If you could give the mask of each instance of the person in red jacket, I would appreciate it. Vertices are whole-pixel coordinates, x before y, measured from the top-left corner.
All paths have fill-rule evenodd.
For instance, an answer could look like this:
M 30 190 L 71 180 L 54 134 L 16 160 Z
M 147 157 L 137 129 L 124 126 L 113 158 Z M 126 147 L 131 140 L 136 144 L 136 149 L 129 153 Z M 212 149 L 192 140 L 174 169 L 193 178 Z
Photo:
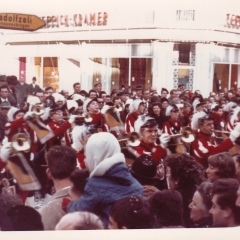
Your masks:
M 201 164 L 202 164 L 205 169 L 208 167 L 208 161 L 207 161 L 209 156 L 222 152 L 226 152 L 227 151 L 234 146 L 236 140 L 240 135 L 240 124 L 236 125 L 234 129 L 234 130 L 231 131 L 229 138 L 228 138 L 220 144 L 218 146 L 216 143 L 215 137 L 212 136 L 214 131 L 214 119 L 209 116 L 210 115 L 205 115 L 198 119 L 197 118 L 193 121 L 198 121 L 198 131 L 196 134 L 196 138 L 191 144 L 191 154 L 195 159 L 195 160 Z
M 50 147 L 56 145 L 62 145 L 64 142 L 64 145 L 69 146 L 71 145 L 71 141 L 69 136 L 67 132 L 68 129 L 71 128 L 71 124 L 72 124 L 76 116 L 75 115 L 71 115 L 68 121 L 67 121 L 63 123 L 63 113 L 61 109 L 57 107 L 57 108 L 52 109 L 50 112 L 50 119 L 51 117 L 52 121 L 48 123 L 49 128 L 50 127 L 54 134 L 54 135 L 55 136 L 48 140 L 48 147 Z
M 134 126 L 135 121 L 137 120 L 138 116 L 143 115 L 145 111 L 145 107 L 146 109 L 144 102 L 140 99 L 135 99 L 130 105 L 129 107 L 130 113 L 127 115 L 125 123 L 125 129 L 127 133 L 129 133 L 135 131 Z
M 166 144 L 169 140 L 170 139 L 168 134 L 162 134 L 160 138 L 161 145 L 156 144 L 157 138 L 159 138 L 158 133 L 158 125 L 157 121 L 153 118 L 146 116 L 139 116 L 134 126 L 136 131 L 139 135 L 141 139 L 140 143 L 138 146 L 134 146 L 133 148 L 138 155 L 140 156 L 144 154 L 150 155 L 157 163 L 161 163 L 161 159 L 165 158 L 167 154 L 166 148 Z

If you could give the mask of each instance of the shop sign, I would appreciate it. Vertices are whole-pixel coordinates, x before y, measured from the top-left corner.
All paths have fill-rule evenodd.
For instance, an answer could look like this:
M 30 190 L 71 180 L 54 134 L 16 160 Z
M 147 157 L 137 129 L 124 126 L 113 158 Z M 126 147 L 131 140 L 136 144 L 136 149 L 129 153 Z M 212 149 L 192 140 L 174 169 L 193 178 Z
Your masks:
M 46 24 L 45 28 L 50 28 L 69 27 L 81 27 L 85 25 L 86 26 L 100 26 L 107 25 L 108 15 L 106 12 L 95 12 L 97 13 L 81 14 L 68 15 L 48 16 L 43 16 L 42 19 Z
M 45 26 L 45 22 L 43 21 L 38 17 L 34 15 L 30 15 L 15 13 L 0 13 L 0 28 L 7 29 L 19 30 L 28 31 L 35 31 Z
M 225 27 L 239 29 L 240 27 L 240 15 L 226 14 L 226 23 Z

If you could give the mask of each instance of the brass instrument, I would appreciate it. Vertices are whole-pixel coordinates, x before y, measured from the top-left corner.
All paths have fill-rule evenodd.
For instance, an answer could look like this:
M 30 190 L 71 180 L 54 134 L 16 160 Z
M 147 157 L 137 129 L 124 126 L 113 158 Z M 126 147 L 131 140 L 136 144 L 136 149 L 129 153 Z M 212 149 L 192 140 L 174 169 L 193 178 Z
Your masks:
M 230 134 L 230 132 L 228 131 L 214 130 L 215 133 L 221 133 L 226 134 Z
M 185 127 L 182 129 L 182 133 L 180 134 L 170 135 L 171 138 L 177 138 L 181 137 L 181 140 L 186 143 L 189 143 L 194 141 L 195 139 L 195 137 L 191 128 L 189 127 Z
M 91 113 L 87 113 L 84 115 L 77 115 L 75 119 L 75 123 L 78 125 L 82 125 L 79 123 L 88 123 L 92 122 L 92 118 L 93 120 L 92 115 Z
M 43 106 L 39 104 L 35 104 L 37 105 L 33 105 L 31 111 L 32 109 L 32 113 L 33 111 L 35 115 L 39 116 L 45 113 L 43 112 L 45 111 Z
M 15 134 L 12 138 L 12 147 L 14 150 L 14 151 L 18 152 L 25 151 L 29 151 L 30 149 L 30 138 L 28 133 L 19 133 Z
M 138 133 L 136 132 L 131 132 L 128 137 L 128 138 L 119 139 L 118 141 L 121 142 L 127 142 L 127 145 L 132 147 L 137 146 L 140 144 L 140 137 Z

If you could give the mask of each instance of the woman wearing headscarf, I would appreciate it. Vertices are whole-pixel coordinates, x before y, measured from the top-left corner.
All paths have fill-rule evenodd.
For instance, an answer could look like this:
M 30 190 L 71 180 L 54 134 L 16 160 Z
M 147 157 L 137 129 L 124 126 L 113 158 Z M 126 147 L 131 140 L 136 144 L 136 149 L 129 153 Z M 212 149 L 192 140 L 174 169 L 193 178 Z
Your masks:
M 87 211 L 92 212 L 99 216 L 103 221 L 106 228 L 108 225 L 108 219 L 111 207 L 116 200 L 134 194 L 142 196 L 143 192 L 142 187 L 138 181 L 134 178 L 133 178 L 126 165 L 124 156 L 121 152 L 120 146 L 116 138 L 110 133 L 101 132 L 92 135 L 89 139 L 86 145 L 86 158 L 85 160 L 86 166 L 90 173 L 90 175 L 85 186 L 84 193 L 77 201 L 70 202 L 67 207 L 67 212 L 82 211 Z

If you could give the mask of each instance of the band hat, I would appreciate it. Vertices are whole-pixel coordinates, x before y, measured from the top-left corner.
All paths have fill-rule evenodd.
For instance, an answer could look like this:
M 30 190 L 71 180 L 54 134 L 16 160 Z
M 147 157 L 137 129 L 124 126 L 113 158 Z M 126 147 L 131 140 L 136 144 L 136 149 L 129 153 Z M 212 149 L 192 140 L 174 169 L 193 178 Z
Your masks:
M 125 105 L 130 104 L 134 101 L 132 100 L 134 99 L 128 98 L 126 101 Z
M 15 107 L 11 107 L 8 112 L 7 115 L 7 116 L 9 120 L 9 121 L 13 121 L 16 114 L 20 112 L 24 112 L 24 113 L 26 112 L 22 110 Z
M 194 112 L 198 111 L 197 110 L 196 108 L 199 106 L 205 105 L 207 103 L 203 101 L 199 101 L 197 98 L 196 100 L 194 100 L 193 104 Z
M 76 101 L 74 100 L 67 100 L 66 103 L 68 111 L 72 109 L 73 108 L 77 109 L 78 107 L 78 105 Z
M 199 112 L 197 112 L 193 114 L 191 125 L 192 130 L 198 130 L 199 126 L 199 119 L 205 117 L 207 114 L 205 112 L 201 111 Z
M 0 75 L 0 82 L 7 82 L 7 76 L 5 75 Z
M 85 100 L 83 106 L 83 112 L 84 114 L 88 113 L 87 107 L 92 103 L 90 102 L 96 101 L 97 103 L 97 100 L 95 99 L 91 99 L 89 98 Z
M 16 85 L 19 84 L 19 81 L 18 81 L 16 76 L 12 75 L 11 76 L 7 76 L 7 80 L 8 84 L 12 85 Z
M 10 109 L 11 107 L 10 103 L 8 101 L 6 102 L 2 102 L 0 105 L 0 109 Z
M 60 101 L 65 102 L 65 100 L 64 96 L 58 93 L 53 93 L 52 95 L 54 98 L 55 103 L 58 102 L 62 102 Z
M 213 111 L 217 111 L 217 109 L 218 111 L 217 106 L 219 107 L 219 104 L 218 104 L 214 102 L 214 103 L 211 104 L 211 110 Z
M 140 99 L 136 99 L 134 100 L 133 100 L 129 107 L 130 114 L 131 113 L 132 113 L 138 110 L 139 105 L 143 103 L 144 102 Z
M 228 112 L 232 111 L 237 105 L 238 104 L 234 102 L 230 102 L 228 103 L 224 106 L 223 111 Z
M 153 118 L 145 115 L 141 115 L 137 117 L 139 118 L 135 121 L 134 126 L 135 132 L 136 132 L 140 135 L 138 136 L 142 135 L 140 133 L 140 129 L 150 120 L 156 120 Z M 157 126 L 157 121 L 156 124 Z
M 179 111 L 179 108 L 175 105 L 169 105 L 166 109 L 166 113 L 165 114 L 166 116 L 170 116 L 172 111 L 176 111 L 175 112 Z
M 72 100 L 79 101 L 77 100 L 81 100 L 83 103 L 85 99 L 85 97 L 79 94 L 73 94 L 72 96 Z

